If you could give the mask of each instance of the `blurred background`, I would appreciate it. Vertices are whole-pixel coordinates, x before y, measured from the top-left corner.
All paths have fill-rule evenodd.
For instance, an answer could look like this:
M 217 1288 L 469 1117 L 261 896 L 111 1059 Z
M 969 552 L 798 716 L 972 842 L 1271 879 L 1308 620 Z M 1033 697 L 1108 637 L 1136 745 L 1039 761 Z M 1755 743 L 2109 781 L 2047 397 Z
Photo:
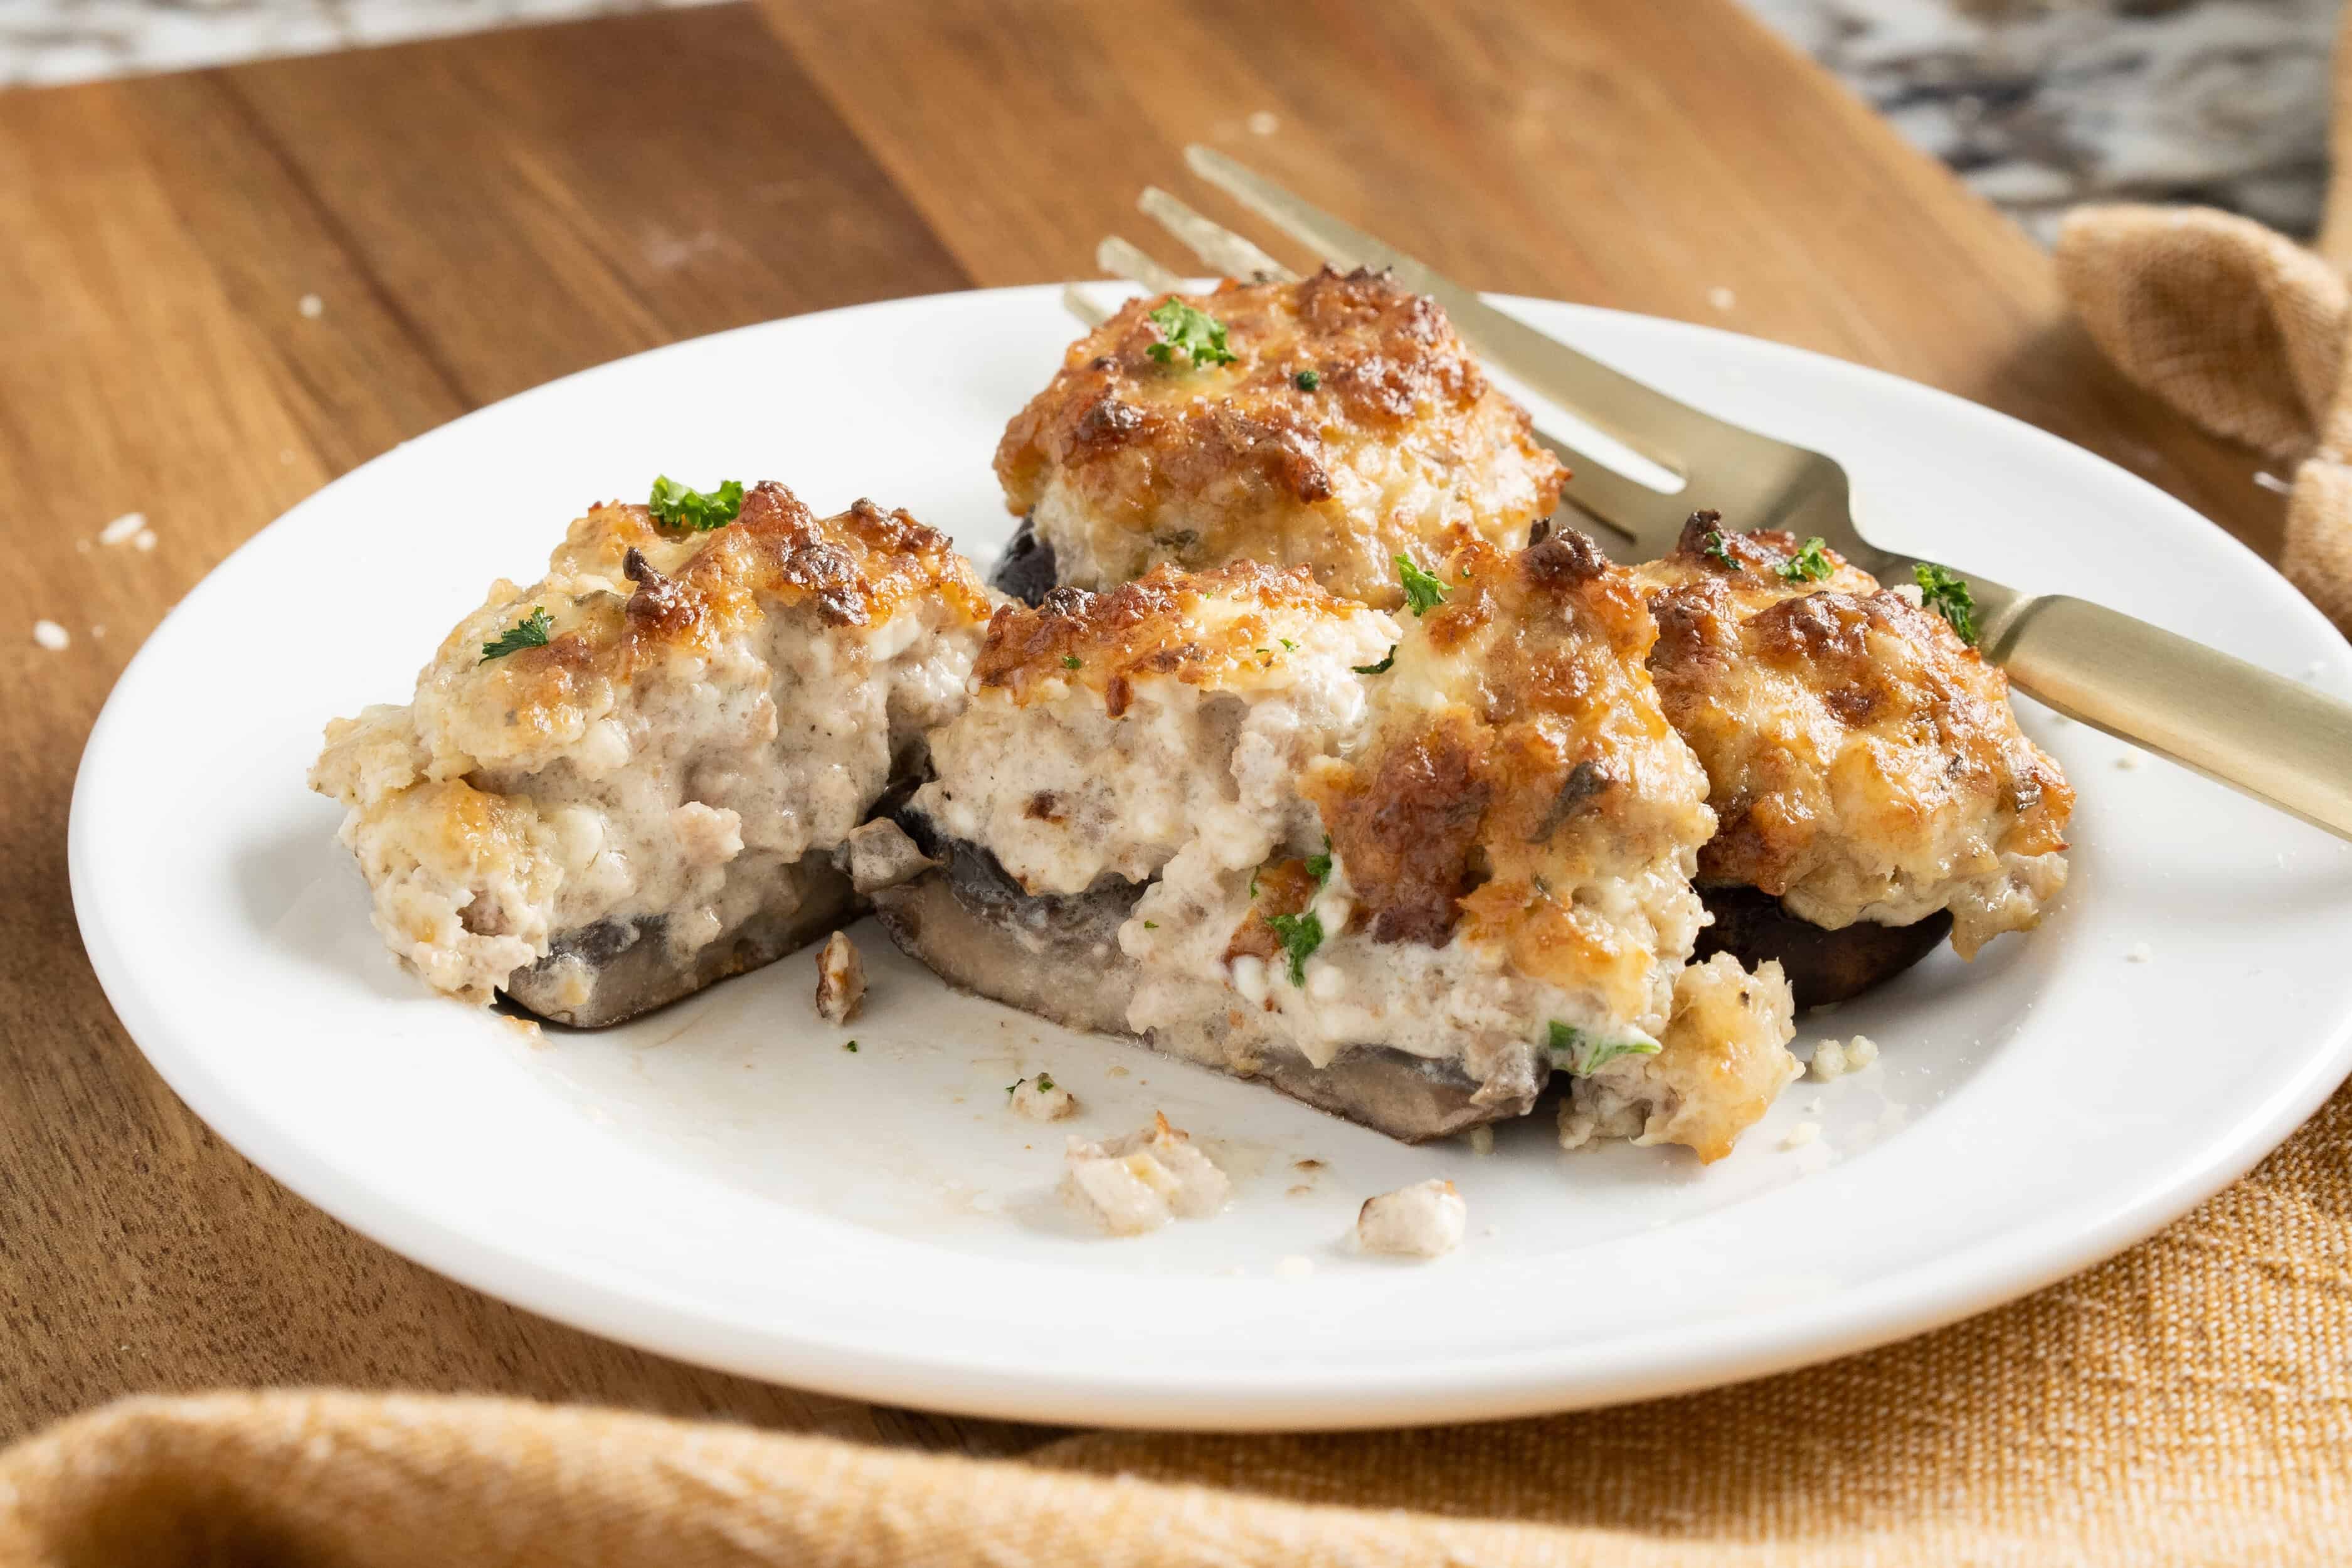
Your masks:
M 1976 190 L 2046 241 L 2067 205 L 2105 197 L 2197 202 L 2243 214 L 2302 237 L 2316 228 L 2322 190 L 2328 52 L 2341 0 L 1743 0 L 1793 42 L 1841 77 L 1916 143 L 1947 162 Z M 0 0 L 0 86 L 49 84 L 355 47 L 699 0 Z

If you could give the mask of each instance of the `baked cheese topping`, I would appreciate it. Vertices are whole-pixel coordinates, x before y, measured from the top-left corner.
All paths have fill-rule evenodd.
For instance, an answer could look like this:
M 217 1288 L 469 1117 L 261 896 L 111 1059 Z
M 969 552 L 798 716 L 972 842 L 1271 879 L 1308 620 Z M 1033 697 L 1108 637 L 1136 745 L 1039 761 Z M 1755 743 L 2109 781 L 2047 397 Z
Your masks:
M 795 863 L 845 838 L 929 728 L 959 710 L 990 600 L 942 534 L 867 502 L 820 521 L 782 485 L 751 489 L 731 524 L 703 533 L 668 529 L 638 505 L 602 505 L 573 523 L 543 579 L 525 590 L 501 581 L 420 674 L 414 701 L 331 722 L 310 784 L 348 807 L 342 836 L 362 859 L 384 940 L 438 989 L 483 1002 L 518 968 L 546 958 L 564 934 L 612 921 L 625 942 L 656 931 L 679 962 L 796 900 Z M 519 626 L 536 624 L 541 639 L 486 658 Z M 595 978 L 586 959 L 565 958 L 582 970 L 568 984 L 583 998 Z
M 1242 559 L 1310 567 L 1327 588 L 1387 609 L 1402 603 L 1391 562 L 1400 552 L 1428 567 L 1464 532 L 1509 546 L 1554 509 L 1567 470 L 1534 439 L 1527 413 L 1489 383 L 1433 300 L 1404 290 L 1384 274 L 1325 270 L 1299 281 L 1223 285 L 1213 294 L 1136 300 L 1067 351 L 1061 372 L 1007 426 L 995 462 L 1010 510 L 1031 517 L 1039 538 L 1054 548 L 1060 582 L 1087 588 L 1112 587 L 1165 563 L 1195 570 Z M 1195 363 L 1151 319 L 1173 299 L 1222 324 L 1231 363 Z
M 2004 676 L 1906 590 L 1885 588 L 1829 551 L 1830 578 L 1789 582 L 1780 571 L 1799 548 L 1789 533 L 1724 531 L 1703 514 L 1687 527 L 1676 553 L 1640 569 L 1662 631 L 1649 663 L 1667 715 L 1704 763 L 1721 828 L 1699 857 L 1702 879 L 1752 885 L 1780 898 L 1794 914 L 1832 930 L 1864 920 L 1899 925 L 1949 909 L 1955 947 L 1967 957 L 2000 931 L 2030 929 L 2065 880 L 2064 836 L 2074 795 L 2058 766 L 2018 729 Z

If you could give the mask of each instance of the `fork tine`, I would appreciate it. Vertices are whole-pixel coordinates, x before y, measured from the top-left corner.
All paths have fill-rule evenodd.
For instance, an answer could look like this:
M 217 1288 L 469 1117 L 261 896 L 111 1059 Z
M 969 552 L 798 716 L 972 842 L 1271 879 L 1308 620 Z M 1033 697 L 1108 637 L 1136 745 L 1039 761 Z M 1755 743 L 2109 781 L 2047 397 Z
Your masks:
M 1139 210 L 1158 222 L 1170 235 L 1192 250 L 1200 260 L 1222 276 L 1241 280 L 1290 281 L 1297 275 L 1246 238 L 1216 223 L 1158 186 L 1147 186 L 1138 203 Z
M 1185 280 L 1139 247 L 1120 237 L 1111 236 L 1099 242 L 1097 254 L 1097 266 L 1109 274 L 1129 279 L 1155 293 L 1174 293 L 1182 291 Z
M 1641 547 L 1634 560 L 1661 552 L 1652 547 L 1654 541 L 1670 530 L 1678 531 L 1687 509 L 1677 495 L 1665 494 L 1628 478 L 1566 441 L 1538 429 L 1535 438 L 1568 466 L 1573 475 L 1560 495 L 1563 503 L 1582 514 L 1581 524 L 1596 524 L 1608 532 Z
M 1103 309 L 1075 284 L 1064 286 L 1061 300 L 1066 310 L 1089 328 L 1099 326 L 1109 318 L 1111 312 Z

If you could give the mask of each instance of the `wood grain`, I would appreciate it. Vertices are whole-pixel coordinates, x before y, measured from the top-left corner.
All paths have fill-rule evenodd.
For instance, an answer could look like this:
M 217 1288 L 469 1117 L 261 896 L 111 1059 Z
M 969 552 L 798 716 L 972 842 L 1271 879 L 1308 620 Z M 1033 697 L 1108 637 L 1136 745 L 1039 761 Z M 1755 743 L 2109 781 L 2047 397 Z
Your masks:
M 1143 229 L 1129 205 L 1143 183 L 1185 187 L 1175 150 L 1196 138 L 1225 146 L 1473 282 L 1714 322 L 1875 364 L 1989 402 L 2116 457 L 2265 549 L 2276 542 L 2279 502 L 2250 483 L 2255 461 L 2193 434 L 2113 378 L 2063 321 L 2046 263 L 2027 241 L 1727 2 L 1244 5 L 1237 0 L 950 0 L 921 6 L 776 0 L 53 91 L 0 93 L 0 464 L 10 569 L 0 582 L 0 668 L 10 683 L 0 747 L 0 1439 L 123 1392 L 289 1382 L 520 1392 L 997 1453 L 1035 1442 L 1036 1429 L 868 1407 L 713 1374 L 593 1340 L 463 1290 L 359 1238 L 274 1185 L 197 1123 L 144 1066 L 100 994 L 75 938 L 63 855 L 68 795 L 80 744 L 121 663 L 173 601 L 256 528 L 335 474 L 467 409 L 583 366 L 683 336 L 869 298 L 1082 274 L 1098 234 Z M 100 525 L 133 509 L 150 517 L 155 549 L 95 544 Z M 32 645 L 37 616 L 69 629 L 62 653 Z

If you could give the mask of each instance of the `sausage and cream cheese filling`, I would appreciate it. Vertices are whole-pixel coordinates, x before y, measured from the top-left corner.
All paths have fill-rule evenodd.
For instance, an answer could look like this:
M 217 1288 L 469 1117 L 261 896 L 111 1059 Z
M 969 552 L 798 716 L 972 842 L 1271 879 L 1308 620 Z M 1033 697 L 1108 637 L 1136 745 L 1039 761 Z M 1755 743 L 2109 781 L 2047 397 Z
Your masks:
M 611 1023 L 823 936 L 852 906 L 848 881 L 829 858 L 892 782 L 921 759 L 925 733 L 960 710 L 990 600 L 970 567 L 935 530 L 866 502 L 821 521 L 782 486 L 767 482 L 687 510 L 606 503 L 573 522 L 541 581 L 525 589 L 503 581 L 450 633 L 404 705 L 380 705 L 331 723 L 310 784 L 347 806 L 341 837 L 356 853 L 373 896 L 373 921 L 393 952 L 436 989 L 478 1004 L 503 989 L 541 1015 L 586 1025 Z

